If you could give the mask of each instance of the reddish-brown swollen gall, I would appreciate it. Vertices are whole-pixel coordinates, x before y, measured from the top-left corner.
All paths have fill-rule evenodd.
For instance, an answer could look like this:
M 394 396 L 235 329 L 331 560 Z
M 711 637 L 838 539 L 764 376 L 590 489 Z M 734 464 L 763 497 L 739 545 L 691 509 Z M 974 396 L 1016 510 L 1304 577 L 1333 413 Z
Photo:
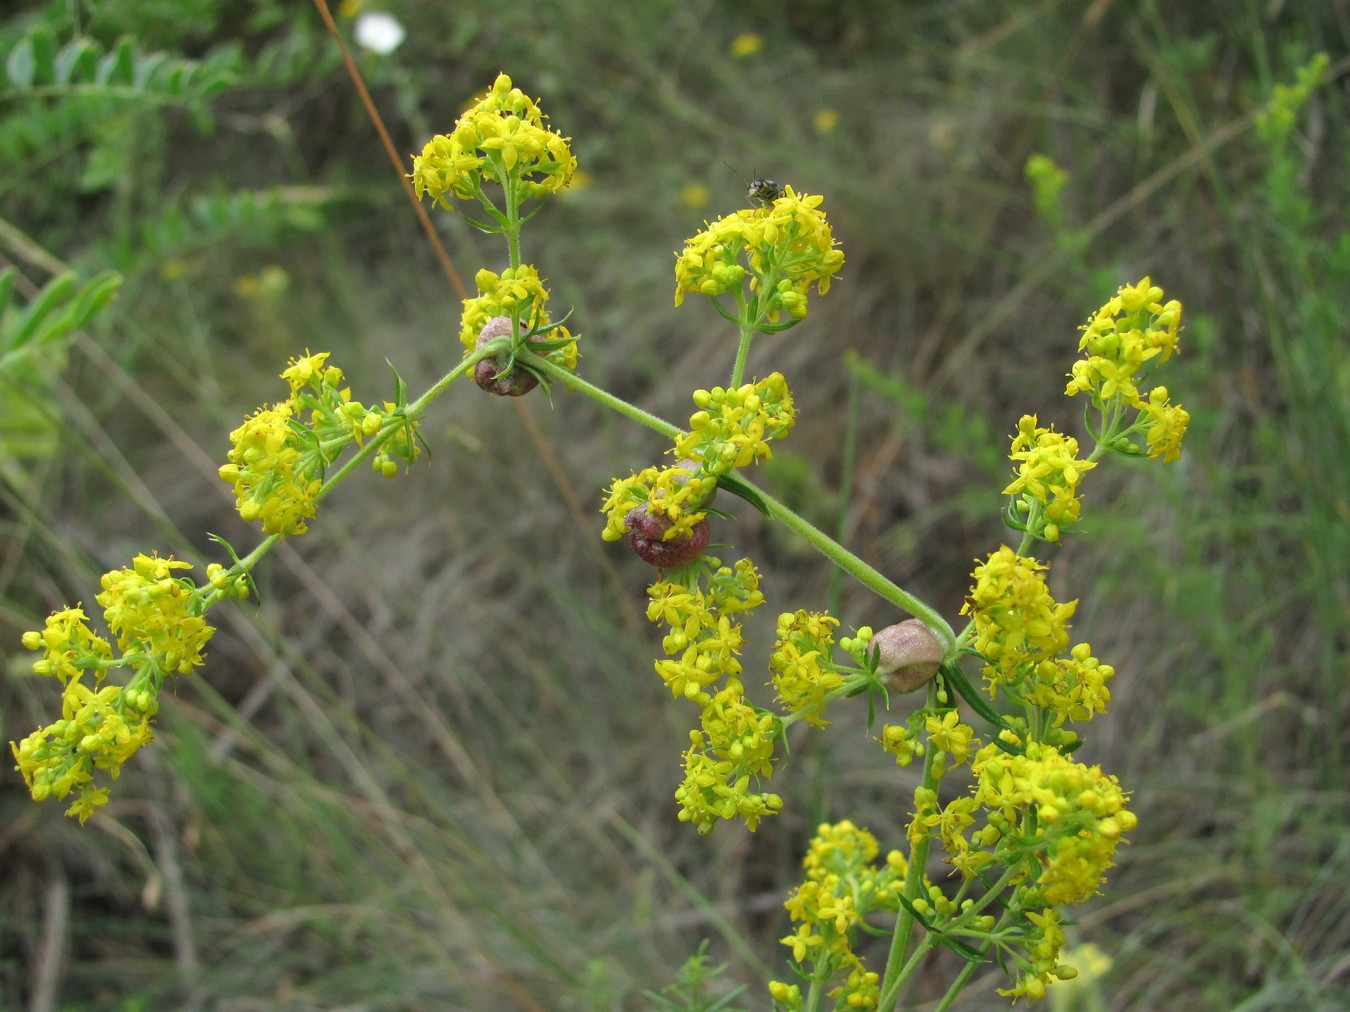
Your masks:
M 918 689 L 934 678 L 943 658 L 943 651 L 937 639 L 920 619 L 911 619 L 885 628 L 874 634 L 871 644 L 878 652 L 877 674 L 882 677 L 890 690 L 900 693 L 908 693 Z
M 474 370 L 474 381 L 483 390 L 501 396 L 521 396 L 538 386 L 538 379 L 522 368 L 512 365 L 509 371 L 503 372 L 510 362 L 510 354 L 505 352 L 499 355 L 493 355 L 478 362 Z M 481 329 L 474 348 L 480 349 L 493 339 L 512 336 L 512 321 L 506 317 L 493 317 Z M 543 339 L 542 335 L 530 338 L 531 342 Z
M 629 534 L 630 544 L 637 555 L 645 561 L 660 568 L 675 568 L 693 561 L 707 548 L 710 541 L 710 526 L 706 517 L 695 524 L 686 538 L 675 537 L 669 540 L 663 540 L 663 535 L 671 526 L 671 522 L 663 516 L 649 514 L 644 506 L 638 506 L 630 510 L 625 516 L 625 526 Z

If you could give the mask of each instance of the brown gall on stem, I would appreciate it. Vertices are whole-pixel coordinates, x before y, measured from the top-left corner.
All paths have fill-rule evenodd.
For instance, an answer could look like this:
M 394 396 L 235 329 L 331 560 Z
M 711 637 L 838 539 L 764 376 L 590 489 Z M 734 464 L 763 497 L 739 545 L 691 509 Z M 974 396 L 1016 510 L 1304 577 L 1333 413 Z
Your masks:
M 630 544 L 637 555 L 650 564 L 663 569 L 672 569 L 693 562 L 710 544 L 710 526 L 706 517 L 694 525 L 688 537 L 661 540 L 672 523 L 664 517 L 648 513 L 645 506 L 638 506 L 630 510 L 625 516 L 625 526 L 629 534 Z
M 510 362 L 509 352 L 485 358 L 477 363 L 474 370 L 474 381 L 483 390 L 501 396 L 521 396 L 538 386 L 538 379 L 522 368 L 512 365 L 509 371 L 503 372 Z M 502 337 L 512 337 L 512 321 L 506 317 L 493 317 L 483 326 L 475 344 L 475 350 L 483 348 L 489 341 Z M 531 342 L 545 339 L 541 334 L 530 338 Z
M 877 674 L 884 679 L 888 689 L 898 693 L 907 693 L 919 689 L 934 677 L 943 659 L 942 648 L 935 636 L 920 619 L 911 619 L 882 629 L 874 635 L 870 645 L 878 651 Z

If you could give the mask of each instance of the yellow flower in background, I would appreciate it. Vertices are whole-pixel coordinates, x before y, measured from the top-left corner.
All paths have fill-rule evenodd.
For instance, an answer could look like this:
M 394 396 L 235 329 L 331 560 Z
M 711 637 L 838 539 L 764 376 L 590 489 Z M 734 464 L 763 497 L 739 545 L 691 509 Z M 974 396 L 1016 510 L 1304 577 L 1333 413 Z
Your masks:
M 1051 978 L 1047 992 L 1053 1012 L 1079 1012 L 1092 1006 L 1083 1004 L 1100 986 L 1100 981 L 1113 966 L 1113 958 L 1094 943 L 1088 942 L 1065 949 L 1056 976 Z M 1106 1008 L 1104 1001 L 1099 1007 Z
M 833 132 L 838 125 L 840 117 L 836 109 L 827 107 L 817 110 L 813 117 L 813 127 L 818 134 L 827 134 Z
M 744 33 L 734 38 L 730 46 L 730 54 L 736 58 L 744 58 L 758 53 L 764 47 L 764 40 L 762 36 L 756 33 Z
M 683 206 L 693 210 L 699 210 L 707 206 L 710 199 L 710 191 L 706 185 L 694 183 L 690 183 L 681 187 L 678 192 L 679 201 Z

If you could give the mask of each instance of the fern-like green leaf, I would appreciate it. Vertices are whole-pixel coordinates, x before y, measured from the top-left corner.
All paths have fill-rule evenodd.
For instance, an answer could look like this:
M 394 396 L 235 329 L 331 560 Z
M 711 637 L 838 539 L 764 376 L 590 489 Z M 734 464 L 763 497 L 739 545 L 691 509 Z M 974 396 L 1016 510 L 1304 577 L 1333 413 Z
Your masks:
M 135 231 L 90 248 L 83 257 L 87 263 L 110 264 L 127 275 L 136 274 L 174 257 L 185 257 L 207 247 L 229 241 L 244 246 L 271 244 L 294 233 L 315 231 L 324 226 L 329 206 L 350 197 L 346 191 L 330 187 L 285 187 L 259 191 L 240 191 L 212 194 L 197 194 L 180 204 L 167 206 L 155 217 L 141 221 Z
M 17 269 L 11 268 L 0 273 L 0 474 L 9 482 L 21 485 L 28 479 L 22 462 L 44 459 L 54 453 L 59 440 L 60 408 L 52 394 L 52 381 L 65 364 L 65 348 L 59 340 L 79 329 L 108 304 L 123 279 L 112 271 L 104 271 L 81 283 L 72 272 L 51 279 L 25 307 L 11 305 Z
M 56 38 L 46 25 L 36 25 L 15 43 L 4 60 L 5 78 L 0 96 L 16 97 L 41 88 L 43 95 L 115 96 L 121 99 L 134 98 L 195 108 L 235 80 L 243 70 L 242 51 L 236 43 L 219 47 L 202 60 L 188 60 L 163 52 L 143 53 L 131 38 L 122 38 L 106 51 L 90 38 L 76 38 L 58 48 Z
M 11 268 L 0 274 L 0 370 L 10 367 L 19 352 L 47 345 L 82 327 L 109 302 L 122 282 L 121 276 L 112 271 L 103 271 L 81 284 L 74 273 L 66 273 L 53 278 L 25 307 L 11 311 L 10 302 L 16 269 Z

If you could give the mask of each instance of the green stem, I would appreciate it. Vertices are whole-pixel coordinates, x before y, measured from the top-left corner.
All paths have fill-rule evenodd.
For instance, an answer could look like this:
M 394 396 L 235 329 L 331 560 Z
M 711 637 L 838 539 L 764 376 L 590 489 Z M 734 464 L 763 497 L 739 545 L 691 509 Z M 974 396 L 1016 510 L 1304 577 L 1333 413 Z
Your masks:
M 248 555 L 239 559 L 232 568 L 248 574 L 256 564 L 282 539 L 283 535 L 277 534 L 272 534 L 259 543 Z M 207 611 L 225 597 L 226 592 L 213 588 L 202 596 L 202 602 L 203 612 Z
M 623 415 L 669 438 L 673 439 L 683 434 L 680 429 L 661 418 L 649 413 L 582 379 L 570 370 L 544 357 L 534 354 L 524 347 L 518 356 L 528 359 L 531 366 L 561 382 L 570 389 L 576 390 Z
M 762 499 L 770 515 L 800 535 L 841 569 L 884 599 L 924 622 L 943 645 L 944 657 L 949 658 L 956 655 L 956 636 L 941 614 L 882 575 L 872 567 L 783 504 L 751 483 L 745 481 Z M 678 437 L 682 431 L 669 423 L 585 381 L 569 370 L 526 350 L 532 365 L 571 388 L 670 438 Z
M 848 374 L 848 393 L 843 444 L 841 450 L 840 503 L 835 532 L 836 539 L 842 544 L 847 533 L 848 517 L 851 501 L 856 452 L 859 406 L 859 385 L 856 372 L 851 369 Z M 832 570 L 827 595 L 828 610 L 837 616 L 841 610 L 843 584 L 841 579 L 842 571 L 836 568 Z
M 411 421 L 419 418 L 427 406 L 456 380 L 472 369 L 481 359 L 500 350 L 494 347 L 485 347 L 474 352 L 403 410 L 403 417 Z M 320 501 L 360 463 L 372 455 L 406 423 L 400 418 L 363 446 L 355 455 L 327 478 L 316 495 L 316 502 Z M 274 533 L 258 544 L 248 555 L 241 558 L 235 566 L 242 572 L 248 573 L 284 536 Z M 220 591 L 212 591 L 203 597 L 204 607 L 209 608 L 221 599 Z
M 880 991 L 878 1009 L 893 1009 L 898 1001 L 901 990 L 921 963 L 921 953 L 916 951 L 912 959 L 906 960 L 917 920 L 903 905 L 898 915 Z M 920 898 L 932 839 L 926 832 L 922 839 L 911 847 L 904 891 L 904 898 L 911 903 Z M 936 793 L 937 779 L 934 773 L 935 758 L 940 750 L 930 747 L 925 755 L 923 786 Z M 930 685 L 930 702 L 934 691 Z
M 444 392 L 451 384 L 471 370 L 480 360 L 500 350 L 499 348 L 485 347 L 467 356 L 459 365 L 444 376 L 418 398 L 404 408 L 404 415 L 411 420 L 419 419 L 427 406 Z
M 879 596 L 922 621 L 934 634 L 942 645 L 945 660 L 956 655 L 956 635 L 939 612 L 886 578 L 871 566 L 754 484 L 742 478 L 762 499 L 771 517 L 780 520 L 843 570 Z
M 961 971 L 952 982 L 947 992 L 936 1007 L 934 1012 L 944 1012 L 954 1006 L 952 1004 L 974 975 L 977 970 L 983 968 L 987 963 L 981 962 L 967 961 Z
M 420 417 L 427 405 L 437 397 L 454 382 L 470 370 L 482 359 L 499 350 L 494 347 L 485 347 L 472 353 L 415 401 L 404 407 L 403 417 L 397 419 L 374 438 L 366 442 L 357 453 L 326 479 L 315 498 L 316 503 L 320 501 L 357 466 L 371 456 L 405 424 L 404 419 L 415 421 Z
M 731 378 L 729 385 L 730 389 L 734 389 L 741 385 L 747 358 L 750 342 L 754 334 L 754 325 L 743 320 L 740 325 L 740 340 Z

